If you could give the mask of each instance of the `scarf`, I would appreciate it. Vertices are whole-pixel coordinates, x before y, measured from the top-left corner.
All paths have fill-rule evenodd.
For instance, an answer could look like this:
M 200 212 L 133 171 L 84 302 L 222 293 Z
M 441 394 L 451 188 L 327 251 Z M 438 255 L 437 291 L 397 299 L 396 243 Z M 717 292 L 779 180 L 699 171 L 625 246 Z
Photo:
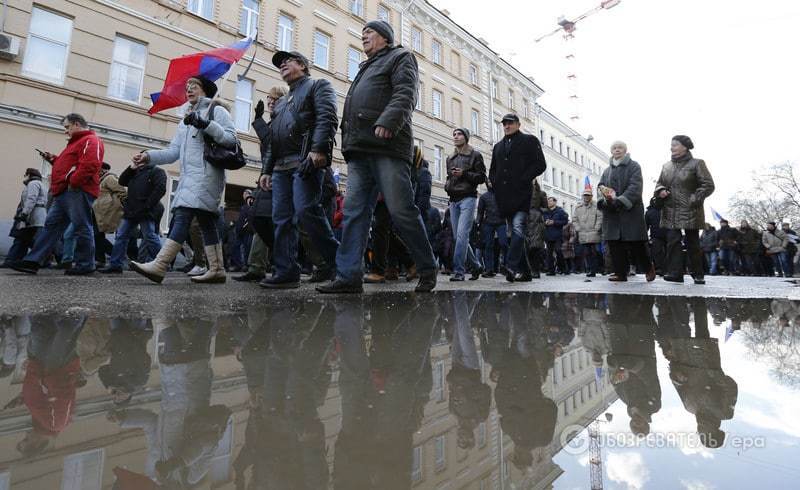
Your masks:
M 630 160 L 630 156 L 626 153 L 623 157 L 623 158 L 618 160 L 613 158 L 612 156 L 610 159 L 610 165 L 613 167 L 617 167 L 624 162 L 626 162 Z
M 671 161 L 675 163 L 684 163 L 692 159 L 693 157 L 690 151 L 686 151 L 688 152 L 683 156 L 678 158 L 672 158 Z

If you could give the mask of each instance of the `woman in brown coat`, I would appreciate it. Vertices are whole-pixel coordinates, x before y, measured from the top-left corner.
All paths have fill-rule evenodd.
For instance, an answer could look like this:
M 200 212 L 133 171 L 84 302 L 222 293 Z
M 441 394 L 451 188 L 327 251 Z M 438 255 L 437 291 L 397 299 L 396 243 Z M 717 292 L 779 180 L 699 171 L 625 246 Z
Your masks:
M 666 262 L 664 279 L 673 282 L 682 282 L 685 269 L 682 250 L 683 234 L 685 238 L 689 263 L 695 284 L 705 284 L 704 278 L 703 257 L 699 242 L 699 230 L 703 228 L 705 222 L 704 209 L 704 200 L 713 193 L 715 186 L 711 175 L 704 161 L 693 157 L 690 151 L 694 146 L 690 138 L 684 135 L 673 136 L 671 144 L 671 161 L 664 164 L 656 185 L 655 196 L 661 209 L 661 227 L 667 230 Z

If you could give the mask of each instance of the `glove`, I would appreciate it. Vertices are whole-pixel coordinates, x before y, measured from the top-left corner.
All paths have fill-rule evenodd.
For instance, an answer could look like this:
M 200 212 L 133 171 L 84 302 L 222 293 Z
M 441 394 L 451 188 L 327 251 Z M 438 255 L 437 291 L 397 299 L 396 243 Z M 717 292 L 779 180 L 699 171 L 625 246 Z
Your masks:
M 313 175 L 317 169 L 314 164 L 311 158 L 307 157 L 300 165 L 299 169 L 299 173 L 302 179 L 306 179 Z
M 615 211 L 622 211 L 624 210 L 624 206 L 622 202 L 618 199 L 614 199 L 611 203 L 612 209 Z
M 210 125 L 210 121 L 201 117 L 197 112 L 192 112 L 185 116 L 183 121 L 185 125 L 189 126 L 193 126 L 201 130 L 205 129 Z
M 255 108 L 254 113 L 255 119 L 259 119 L 263 117 L 265 109 L 265 106 L 263 100 L 259 100 Z
M 21 212 L 18 216 L 20 222 L 21 221 L 27 222 L 28 218 L 28 214 L 22 213 Z

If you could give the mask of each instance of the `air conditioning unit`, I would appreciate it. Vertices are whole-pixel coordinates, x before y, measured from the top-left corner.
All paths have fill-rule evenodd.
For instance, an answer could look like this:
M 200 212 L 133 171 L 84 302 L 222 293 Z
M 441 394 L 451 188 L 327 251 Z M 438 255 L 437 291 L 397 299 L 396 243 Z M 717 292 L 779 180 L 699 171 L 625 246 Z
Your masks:
M 19 53 L 20 43 L 20 39 L 6 33 L 0 33 L 0 59 L 13 60 Z

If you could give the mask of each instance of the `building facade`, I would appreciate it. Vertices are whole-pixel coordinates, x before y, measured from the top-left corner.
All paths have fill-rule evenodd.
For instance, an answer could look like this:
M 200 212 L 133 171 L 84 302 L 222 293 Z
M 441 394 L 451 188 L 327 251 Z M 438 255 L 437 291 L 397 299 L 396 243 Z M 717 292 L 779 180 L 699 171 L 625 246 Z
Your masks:
M 253 187 L 259 175 L 258 142 L 250 123 L 253 108 L 272 86 L 284 84 L 269 59 L 277 49 L 303 51 L 312 62 L 311 75 L 331 80 L 338 94 L 340 111 L 348 86 L 364 57 L 360 39 L 361 28 L 368 19 L 383 18 L 394 27 L 397 41 L 415 52 L 420 66 L 420 90 L 413 120 L 415 137 L 429 163 L 434 177 L 433 205 L 444 207 L 448 201 L 443 189 L 446 157 L 452 150 L 452 130 L 464 126 L 473 132 L 471 143 L 484 154 L 488 166 L 492 145 L 503 135 L 499 121 L 506 112 L 518 113 L 525 132 L 536 134 L 543 141 L 549 169 L 541 181 L 549 194 L 557 195 L 568 212 L 578 203 L 586 174 L 595 182 L 606 155 L 536 102 L 544 90 L 504 60 L 483 41 L 453 22 L 446 13 L 423 0 L 281 0 L 272 3 L 255 0 L 42 0 L 9 0 L 4 32 L 19 42 L 19 49 L 0 53 L 0 131 L 5 151 L 0 192 L 0 254 L 8 247 L 7 231 L 13 219 L 25 168 L 37 167 L 47 176 L 50 168 L 36 153 L 35 148 L 58 153 L 65 144 L 59 118 L 69 112 L 82 113 L 106 143 L 106 160 L 116 174 L 122 172 L 133 155 L 142 149 L 164 147 L 173 135 L 180 116 L 178 108 L 149 116 L 150 94 L 161 89 L 170 59 L 181 55 L 227 45 L 248 35 L 256 35 L 257 52 L 249 51 L 245 59 L 255 58 L 246 78 L 241 77 L 247 63 L 241 62 L 218 84 L 231 110 L 250 165 L 229 174 L 225 194 L 226 209 L 238 209 L 243 189 Z M 168 207 L 179 176 L 178 164 L 166 167 L 170 182 L 164 204 Z M 346 178 L 345 163 L 338 152 L 333 163 Z M 169 222 L 168 212 L 161 225 L 164 230 Z

